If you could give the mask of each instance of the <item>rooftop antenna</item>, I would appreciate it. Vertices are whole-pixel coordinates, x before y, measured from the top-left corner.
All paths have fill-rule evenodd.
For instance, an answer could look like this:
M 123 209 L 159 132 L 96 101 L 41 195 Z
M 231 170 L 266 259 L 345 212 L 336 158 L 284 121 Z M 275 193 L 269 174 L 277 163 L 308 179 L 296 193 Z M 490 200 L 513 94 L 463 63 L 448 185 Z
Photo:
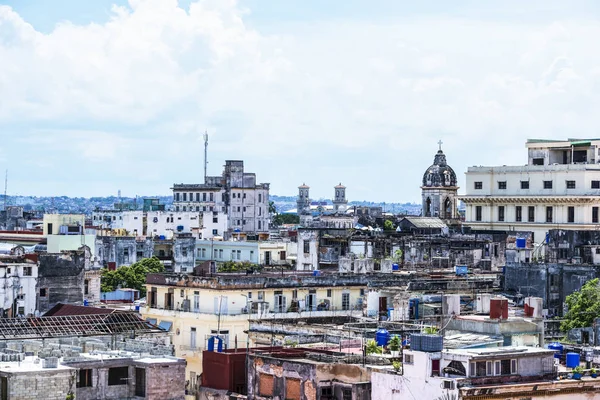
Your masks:
M 5 229 L 7 229 L 8 220 L 7 203 L 7 190 L 8 174 L 8 170 L 6 170 L 5 175 L 5 184 L 4 197 L 4 201 L 5 221 Z
M 203 133 L 204 145 L 204 182 L 206 185 L 207 181 L 207 166 L 208 162 L 207 157 L 208 137 L 208 134 L 206 130 L 205 131 L 204 135 Z

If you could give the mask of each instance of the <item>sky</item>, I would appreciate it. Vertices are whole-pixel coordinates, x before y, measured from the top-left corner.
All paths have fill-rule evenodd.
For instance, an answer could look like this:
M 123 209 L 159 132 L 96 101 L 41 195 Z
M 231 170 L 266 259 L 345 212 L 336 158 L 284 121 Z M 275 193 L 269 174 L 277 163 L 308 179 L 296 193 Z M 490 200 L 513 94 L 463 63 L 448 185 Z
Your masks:
M 332 198 L 334 185 L 343 182 L 350 200 L 419 202 L 421 177 L 432 161 L 440 141 L 462 187 L 468 165 L 521 165 L 527 162 L 525 143 L 528 138 L 600 137 L 600 51 L 600 1 L 493 1 L 315 0 L 293 1 L 259 0 L 93 0 L 0 0 L 0 171 L 7 170 L 9 195 L 86 196 L 116 195 L 119 189 L 124 196 L 169 194 L 172 183 L 201 183 L 203 179 L 203 132 L 209 132 L 208 175 L 220 175 L 225 159 L 244 159 L 246 171 L 256 173 L 258 181 L 271 183 L 271 194 L 294 196 L 300 183 L 311 185 L 311 198 Z

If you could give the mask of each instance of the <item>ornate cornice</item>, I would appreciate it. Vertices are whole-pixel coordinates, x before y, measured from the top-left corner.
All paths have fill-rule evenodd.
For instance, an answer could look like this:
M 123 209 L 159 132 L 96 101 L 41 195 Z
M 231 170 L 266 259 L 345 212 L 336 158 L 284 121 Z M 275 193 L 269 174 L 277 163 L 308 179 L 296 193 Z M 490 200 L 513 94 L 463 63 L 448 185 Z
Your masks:
M 459 200 L 463 201 L 466 205 L 473 204 L 485 204 L 489 205 L 508 204 L 600 204 L 600 196 L 519 196 L 466 196 L 459 196 Z

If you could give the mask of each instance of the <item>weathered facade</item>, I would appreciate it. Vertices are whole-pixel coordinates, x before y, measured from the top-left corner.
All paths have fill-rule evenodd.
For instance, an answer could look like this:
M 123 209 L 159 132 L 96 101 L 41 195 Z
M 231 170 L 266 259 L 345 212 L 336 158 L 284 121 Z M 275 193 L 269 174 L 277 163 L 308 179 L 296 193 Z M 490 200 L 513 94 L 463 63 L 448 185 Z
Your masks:
M 61 254 L 43 254 L 39 256 L 38 300 L 38 310 L 43 313 L 59 303 L 74 304 L 83 304 L 84 297 L 85 263 L 85 256 L 83 252 L 66 252 Z
M 275 398 L 308 400 L 329 398 L 342 399 L 371 400 L 371 374 L 369 369 L 357 363 L 353 364 L 344 361 L 344 353 L 303 349 L 278 348 L 272 351 L 262 351 L 258 350 L 248 356 L 248 397 L 254 399 L 271 399 Z

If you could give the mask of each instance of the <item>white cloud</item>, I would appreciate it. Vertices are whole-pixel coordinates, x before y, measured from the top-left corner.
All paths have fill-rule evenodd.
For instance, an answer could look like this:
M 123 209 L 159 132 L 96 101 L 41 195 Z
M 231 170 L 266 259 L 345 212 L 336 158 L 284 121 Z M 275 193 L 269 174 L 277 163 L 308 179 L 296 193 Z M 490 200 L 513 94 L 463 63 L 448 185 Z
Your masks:
M 460 177 L 468 164 L 522 164 L 525 159 L 523 143 L 529 137 L 597 136 L 600 78 L 600 54 L 595 51 L 595 38 L 600 36 L 599 21 L 578 19 L 518 21 L 421 15 L 417 18 L 390 17 L 378 24 L 358 19 L 308 21 L 270 26 L 269 34 L 258 24 L 247 24 L 248 13 L 231 0 L 197 1 L 184 11 L 175 0 L 132 0 L 129 7 L 114 7 L 108 22 L 82 25 L 63 22 L 47 35 L 37 31 L 6 5 L 0 8 L 0 132 L 15 132 L 15 137 L 30 138 L 28 152 L 47 166 L 35 171 L 53 175 L 51 182 L 87 179 L 106 182 L 102 185 L 58 186 L 72 194 L 99 194 L 95 188 L 107 189 L 112 178 L 118 188 L 127 183 L 135 193 L 166 193 L 172 181 L 199 181 L 202 174 L 200 132 L 210 130 L 210 172 L 218 174 L 224 158 L 243 158 L 261 181 L 272 181 L 273 193 L 292 194 L 300 182 L 310 183 L 316 196 L 329 195 L 330 187 L 341 180 L 348 185 L 350 198 L 397 200 L 418 200 L 420 175 L 431 162 L 438 138 L 443 138 L 448 158 Z M 57 161 L 64 155 L 73 156 L 81 167 L 65 170 Z M 8 163 L 17 162 L 18 149 L 5 152 Z M 55 192 L 55 187 L 39 185 L 37 190 Z M 48 139 L 40 140 L 41 132 L 52 132 Z M 17 147 L 24 143 L 16 140 L 7 144 Z M 23 187 L 31 188 L 31 182 L 23 178 Z

